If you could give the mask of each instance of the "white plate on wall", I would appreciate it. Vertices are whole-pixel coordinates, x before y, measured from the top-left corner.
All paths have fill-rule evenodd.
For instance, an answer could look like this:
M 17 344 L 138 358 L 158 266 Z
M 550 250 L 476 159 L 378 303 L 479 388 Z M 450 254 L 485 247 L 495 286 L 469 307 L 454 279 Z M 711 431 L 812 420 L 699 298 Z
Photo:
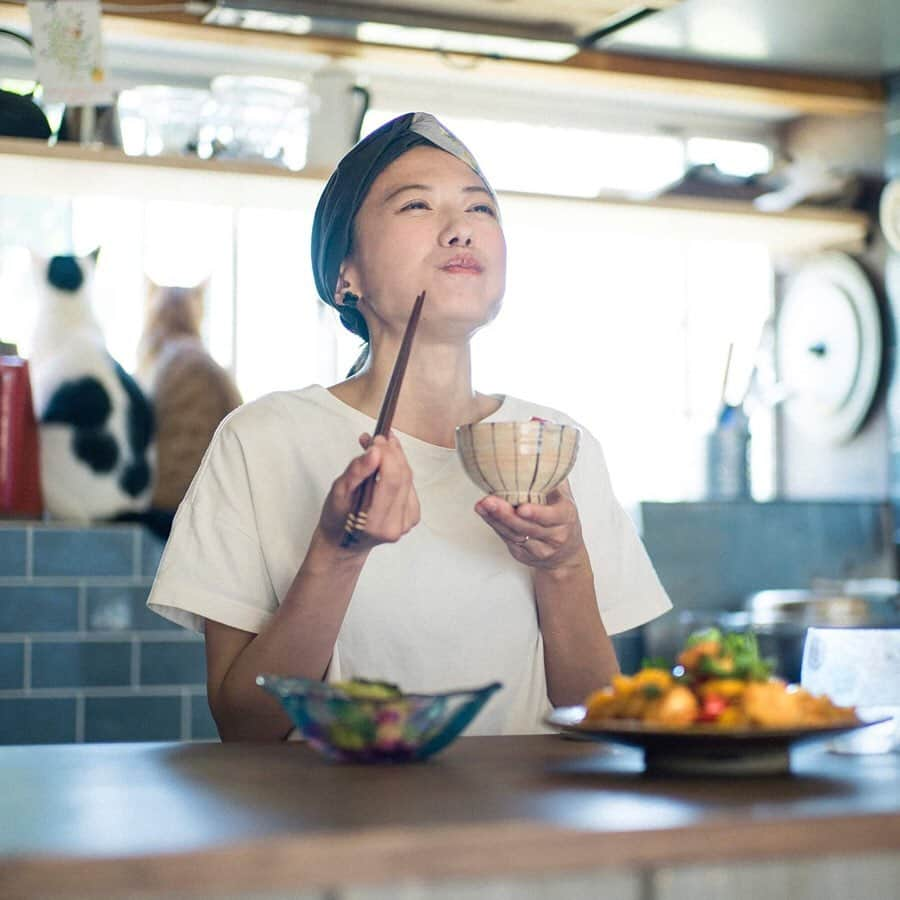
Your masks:
M 858 432 L 870 410 L 878 387 L 882 364 L 883 340 L 881 320 L 876 294 L 866 272 L 850 257 L 842 253 L 832 252 L 820 255 L 804 265 L 787 280 L 776 322 L 776 349 L 779 379 L 785 390 L 784 412 L 787 418 L 812 439 L 821 444 L 839 444 L 847 442 Z

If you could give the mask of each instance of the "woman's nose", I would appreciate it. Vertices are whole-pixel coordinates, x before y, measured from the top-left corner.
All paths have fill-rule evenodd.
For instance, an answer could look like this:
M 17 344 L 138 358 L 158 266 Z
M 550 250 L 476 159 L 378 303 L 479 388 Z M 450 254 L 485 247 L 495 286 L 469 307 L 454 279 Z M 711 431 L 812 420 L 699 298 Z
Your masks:
M 472 243 L 472 231 L 463 218 L 453 217 L 446 225 L 442 231 L 440 237 L 440 241 L 443 246 L 452 247 L 464 246 L 469 247 Z

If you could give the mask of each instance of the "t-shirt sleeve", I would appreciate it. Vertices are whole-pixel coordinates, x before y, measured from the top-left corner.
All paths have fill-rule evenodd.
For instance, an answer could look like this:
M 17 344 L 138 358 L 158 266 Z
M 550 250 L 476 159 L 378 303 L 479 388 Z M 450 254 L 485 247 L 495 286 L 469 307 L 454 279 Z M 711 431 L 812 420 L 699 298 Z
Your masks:
M 203 631 L 206 619 L 257 634 L 266 624 L 277 607 L 277 599 L 262 555 L 244 452 L 238 435 L 226 420 L 219 428 L 189 489 L 177 512 L 148 601 L 148 607 L 169 620 L 196 631 Z
M 650 621 L 670 609 L 671 604 L 632 522 L 614 495 L 607 466 L 600 444 L 588 430 L 580 426 L 582 431 L 578 457 L 569 479 L 581 521 L 583 535 L 593 568 L 597 598 L 604 626 L 610 635 L 626 631 Z

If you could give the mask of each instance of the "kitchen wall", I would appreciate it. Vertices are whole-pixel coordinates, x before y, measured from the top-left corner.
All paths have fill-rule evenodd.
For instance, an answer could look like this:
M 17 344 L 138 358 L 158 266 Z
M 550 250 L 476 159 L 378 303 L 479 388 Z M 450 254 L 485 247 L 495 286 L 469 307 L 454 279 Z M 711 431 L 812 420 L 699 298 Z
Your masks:
M 891 507 L 885 502 L 839 500 L 758 502 L 746 501 L 710 501 L 698 503 L 641 503 L 642 538 L 676 610 L 741 610 L 750 594 L 765 589 L 808 589 L 815 580 L 841 581 L 845 579 L 891 577 L 895 571 Z
M 860 432 L 848 443 L 838 446 L 825 446 L 812 442 L 783 416 L 779 416 L 779 495 L 784 498 L 796 499 L 885 498 L 889 493 L 889 434 L 888 415 L 882 398 Z M 817 159 L 839 168 L 846 168 L 874 178 L 883 176 L 886 161 L 885 118 L 881 113 L 850 118 L 810 117 L 798 120 L 787 127 L 784 134 L 785 150 L 796 159 Z M 885 242 L 875 227 L 872 245 L 859 259 L 873 278 L 883 302 L 886 253 Z

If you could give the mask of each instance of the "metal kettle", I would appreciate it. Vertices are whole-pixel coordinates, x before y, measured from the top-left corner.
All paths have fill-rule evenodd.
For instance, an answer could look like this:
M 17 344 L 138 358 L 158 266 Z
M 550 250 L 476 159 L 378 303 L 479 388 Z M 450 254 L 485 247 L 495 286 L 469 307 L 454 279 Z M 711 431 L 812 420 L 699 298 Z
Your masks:
M 52 136 L 52 130 L 43 111 L 33 99 L 34 88 L 30 94 L 24 95 L 5 90 L 0 90 L 0 136 L 46 140 Z M 0 28 L 0 36 L 5 36 L 19 41 L 27 46 L 30 52 L 34 43 L 24 34 L 5 28 Z

